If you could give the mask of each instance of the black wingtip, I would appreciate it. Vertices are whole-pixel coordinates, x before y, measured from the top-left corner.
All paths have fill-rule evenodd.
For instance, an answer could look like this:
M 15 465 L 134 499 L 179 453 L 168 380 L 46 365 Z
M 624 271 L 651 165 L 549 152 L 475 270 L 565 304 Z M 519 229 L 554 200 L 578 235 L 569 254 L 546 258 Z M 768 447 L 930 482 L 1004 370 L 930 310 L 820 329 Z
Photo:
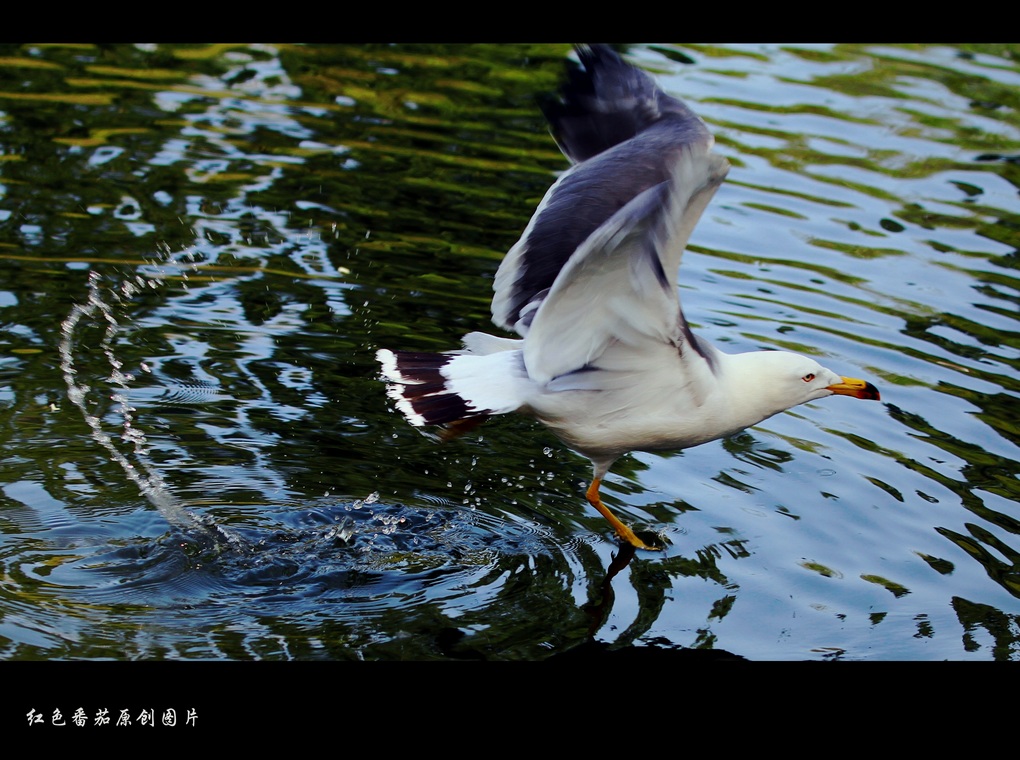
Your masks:
M 548 120 L 553 135 L 564 154 L 576 164 L 584 161 L 634 137 L 669 113 L 679 114 L 692 120 L 696 118 L 682 102 L 669 96 L 660 89 L 650 75 L 629 63 L 612 47 L 606 44 L 577 44 L 575 48 L 578 60 L 568 62 L 566 78 L 557 95 L 540 100 L 539 106 Z

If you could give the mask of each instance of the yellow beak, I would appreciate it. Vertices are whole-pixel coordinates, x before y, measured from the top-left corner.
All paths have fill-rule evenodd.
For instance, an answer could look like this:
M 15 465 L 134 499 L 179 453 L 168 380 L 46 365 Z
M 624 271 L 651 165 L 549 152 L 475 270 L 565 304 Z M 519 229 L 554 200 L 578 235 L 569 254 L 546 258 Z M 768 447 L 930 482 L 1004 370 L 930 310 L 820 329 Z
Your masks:
M 842 382 L 828 386 L 827 389 L 831 391 L 835 394 L 852 396 L 861 399 L 880 400 L 880 394 L 876 387 L 869 382 L 860 379 L 847 377 L 841 377 Z

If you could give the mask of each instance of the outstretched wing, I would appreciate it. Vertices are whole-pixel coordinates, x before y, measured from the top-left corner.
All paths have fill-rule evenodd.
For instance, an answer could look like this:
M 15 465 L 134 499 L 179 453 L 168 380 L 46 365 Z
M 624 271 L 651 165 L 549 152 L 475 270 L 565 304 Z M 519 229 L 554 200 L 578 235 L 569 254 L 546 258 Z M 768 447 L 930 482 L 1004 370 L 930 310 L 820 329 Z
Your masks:
M 614 341 L 657 340 L 678 343 L 688 332 L 677 297 L 677 272 L 684 247 L 700 215 L 728 170 L 727 160 L 710 152 L 714 141 L 703 121 L 680 101 L 663 93 L 648 75 L 628 64 L 607 46 L 578 48 L 583 68 L 574 68 L 562 92 L 562 101 L 544 107 L 554 135 L 566 156 L 576 162 L 548 191 L 518 243 L 508 253 L 496 274 L 493 313 L 495 323 L 527 337 L 524 357 L 532 378 L 542 381 L 583 367 Z
M 708 142 L 698 144 L 686 144 L 655 153 L 670 171 L 670 177 L 640 192 L 585 239 L 565 263 L 548 292 L 537 306 L 524 343 L 525 361 L 529 374 L 540 383 L 587 366 L 616 344 L 633 348 L 646 342 L 667 343 L 680 349 L 685 341 L 694 341 L 679 304 L 677 274 L 683 250 L 698 219 L 727 172 L 728 162 L 710 152 Z M 598 158 L 585 163 L 596 170 Z

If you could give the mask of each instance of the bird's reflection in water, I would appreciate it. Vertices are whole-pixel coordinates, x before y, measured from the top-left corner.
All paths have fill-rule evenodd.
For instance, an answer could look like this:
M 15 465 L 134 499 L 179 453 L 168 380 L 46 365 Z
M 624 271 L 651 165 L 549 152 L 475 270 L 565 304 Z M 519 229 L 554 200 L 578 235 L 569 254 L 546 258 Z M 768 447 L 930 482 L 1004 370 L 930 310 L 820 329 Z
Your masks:
M 738 655 L 713 648 L 714 638 L 707 623 L 722 620 L 733 606 L 737 589 L 719 568 L 717 561 L 725 555 L 734 559 L 750 556 L 740 540 L 705 546 L 697 550 L 693 558 L 680 555 L 646 561 L 642 556 L 635 563 L 636 548 L 622 541 L 611 560 L 601 581 L 591 584 L 590 601 L 580 607 L 589 620 L 587 641 L 563 654 L 569 657 L 599 656 L 612 654 L 616 657 L 669 655 L 716 659 L 740 659 Z M 725 592 L 706 612 L 706 625 L 700 627 L 696 638 L 685 648 L 668 641 L 665 647 L 648 635 L 666 604 L 682 604 L 683 600 L 672 598 L 677 578 L 699 578 L 716 584 Z M 617 578 L 625 568 L 629 570 L 630 584 L 637 598 L 638 611 L 634 620 L 612 641 L 600 641 L 597 634 L 606 627 L 612 614 L 616 598 L 615 584 L 620 582 Z M 662 541 L 661 535 L 642 535 L 643 540 L 651 538 Z
M 616 575 L 630 564 L 636 553 L 636 548 L 628 543 L 620 542 L 619 552 L 613 555 L 605 576 L 600 585 L 597 602 L 589 602 L 582 606 L 582 610 L 592 619 L 588 632 L 590 637 L 594 637 L 597 632 L 605 623 L 612 608 L 615 597 L 612 582 Z

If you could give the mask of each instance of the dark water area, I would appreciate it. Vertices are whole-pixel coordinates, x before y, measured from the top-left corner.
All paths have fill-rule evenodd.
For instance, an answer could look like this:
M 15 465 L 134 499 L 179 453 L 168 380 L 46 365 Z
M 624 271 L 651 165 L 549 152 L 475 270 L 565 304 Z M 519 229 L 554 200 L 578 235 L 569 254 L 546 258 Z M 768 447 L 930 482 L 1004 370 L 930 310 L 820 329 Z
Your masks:
M 831 398 L 795 408 L 731 439 L 679 453 L 635 454 L 618 461 L 602 489 L 607 503 L 627 524 L 662 535 L 666 551 L 628 556 L 583 499 L 590 464 L 529 419 L 507 416 L 442 446 L 413 429 L 390 407 L 373 357 L 377 347 L 449 351 L 466 331 L 490 331 L 491 278 L 564 161 L 548 133 L 535 99 L 557 87 L 568 45 L 7 45 L 0 48 L 0 661 L 535 661 L 663 653 L 780 661 L 1020 660 L 1020 412 L 1020 196 L 1020 66 L 1017 46 L 769 45 L 632 45 L 625 52 L 704 118 L 733 168 L 696 230 L 679 276 L 684 310 L 699 334 L 728 351 L 786 347 L 880 386 L 880 404 Z

